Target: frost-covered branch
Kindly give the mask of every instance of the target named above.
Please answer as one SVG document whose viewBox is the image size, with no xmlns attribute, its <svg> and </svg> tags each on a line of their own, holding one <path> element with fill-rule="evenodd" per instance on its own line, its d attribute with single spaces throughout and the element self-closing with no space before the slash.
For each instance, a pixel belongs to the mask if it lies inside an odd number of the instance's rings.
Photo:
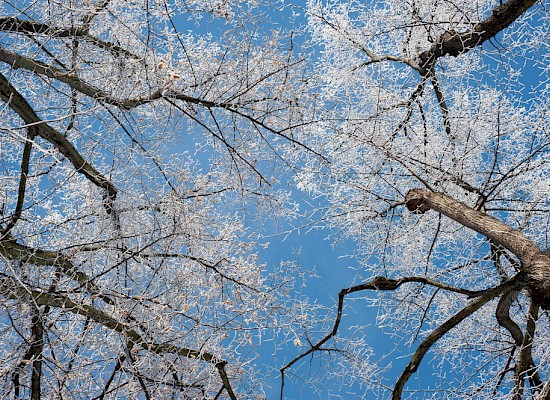
<svg viewBox="0 0 550 400">
<path fill-rule="evenodd" d="M 44 305 L 64 310 L 68 312 L 83 316 L 121 334 L 132 343 L 150 352 L 158 354 L 170 353 L 191 359 L 201 360 L 209 363 L 215 366 L 223 383 L 225 389 L 232 400 L 237 398 L 232 388 L 225 367 L 228 362 L 206 351 L 187 348 L 172 344 L 166 343 L 156 343 L 148 340 L 126 323 L 118 320 L 107 313 L 90 305 L 77 303 L 66 296 L 59 294 L 50 293 L 34 289 L 20 286 L 13 278 L 0 278 L 0 295 L 10 299 L 31 302 L 37 305 Z"/>
<path fill-rule="evenodd" d="M 466 53 L 477 46 L 494 37 L 500 32 L 509 26 L 520 17 L 532 6 L 537 2 L 534 0 L 510 0 L 496 7 L 488 18 L 474 25 L 472 29 L 465 32 L 448 31 L 441 35 L 429 49 L 419 54 L 418 59 L 418 63 L 422 70 L 427 71 L 432 67 L 438 58 L 446 55 L 455 56 Z"/>
</svg>

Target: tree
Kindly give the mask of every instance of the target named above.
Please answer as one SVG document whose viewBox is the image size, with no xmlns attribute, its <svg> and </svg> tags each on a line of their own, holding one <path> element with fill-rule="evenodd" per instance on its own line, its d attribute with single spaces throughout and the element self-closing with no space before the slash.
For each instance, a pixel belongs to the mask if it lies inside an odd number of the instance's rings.
<svg viewBox="0 0 550 400">
<path fill-rule="evenodd" d="M 548 85 L 546 76 L 548 57 L 548 11 L 533 1 L 424 1 L 382 2 L 338 1 L 308 3 L 309 27 L 313 46 L 322 50 L 316 65 L 318 80 L 314 87 L 320 122 L 298 139 L 326 157 L 327 163 L 311 157 L 295 180 L 299 187 L 331 204 L 321 218 L 356 240 L 365 282 L 341 290 L 338 298 L 337 315 L 333 328 L 282 369 L 283 374 L 306 356 L 325 350 L 338 335 L 346 301 L 353 293 L 377 291 L 378 324 L 387 328 L 413 350 L 397 379 L 380 397 L 398 399 L 420 393 L 407 390 L 408 381 L 430 351 L 442 368 L 440 383 L 433 392 L 420 392 L 422 398 L 550 398 L 548 346 L 548 310 L 550 306 L 549 181 Z M 370 369 L 365 380 L 378 381 Z"/>
<path fill-rule="evenodd" d="M 290 39 L 280 38 L 274 29 L 265 41 L 263 28 L 252 24 L 263 19 L 262 10 L 244 2 L 218 1 L 133 2 L 113 0 L 55 2 L 3 2 L 0 20 L 0 97 L 3 103 L 1 128 L 0 259 L 2 398 L 230 398 L 259 396 L 263 392 L 250 356 L 239 356 L 267 326 L 274 331 L 289 329 L 302 319 L 287 295 L 297 272 L 291 266 L 268 273 L 256 256 L 258 236 L 246 222 L 246 209 L 274 216 L 287 214 L 285 196 L 270 187 L 275 181 L 278 154 L 272 151 L 279 141 L 294 143 L 289 130 L 303 122 L 293 96 L 302 84 Z"/>
<path fill-rule="evenodd" d="M 2 396 L 8 398 L 262 398 L 262 371 L 255 366 L 254 346 L 264 337 L 279 338 L 298 347 L 280 368 L 282 398 L 290 373 L 303 374 L 299 363 L 319 366 L 308 379 L 317 383 L 333 377 L 361 384 L 360 397 L 398 398 L 420 395 L 407 384 L 429 351 L 442 366 L 445 375 L 434 392 L 420 391 L 422 398 L 549 398 L 548 325 L 550 258 L 547 241 L 549 202 L 547 106 L 548 14 L 533 1 L 396 1 L 364 3 L 359 1 L 307 2 L 305 31 L 286 31 L 268 23 L 270 12 L 289 12 L 266 2 L 212 1 L 67 1 L 3 2 L 0 20 L 0 97 L 3 103 L 0 142 L 1 168 L 0 264 Z M 355 240 L 362 282 L 340 291 L 334 317 L 304 301 L 293 287 L 303 272 L 292 263 L 266 267 L 257 256 L 266 220 L 295 218 L 293 224 L 322 224 Z M 341 330 L 352 294 L 359 294 L 378 311 L 377 323 L 413 351 L 408 362 L 387 389 L 385 355 L 377 355 L 359 329 L 349 338 Z M 285 189 L 286 179 L 304 196 L 311 209 L 297 209 L 294 189 Z"/>
</svg>

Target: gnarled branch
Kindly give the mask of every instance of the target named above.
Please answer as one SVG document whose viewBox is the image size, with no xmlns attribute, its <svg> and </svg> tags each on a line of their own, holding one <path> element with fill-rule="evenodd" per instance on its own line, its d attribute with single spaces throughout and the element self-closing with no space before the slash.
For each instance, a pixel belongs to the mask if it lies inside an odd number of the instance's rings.
<svg viewBox="0 0 550 400">
<path fill-rule="evenodd" d="M 418 64 L 425 74 L 430 70 L 438 58 L 445 55 L 456 56 L 463 54 L 480 45 L 495 36 L 514 22 L 527 10 L 535 4 L 536 0 L 511 0 L 496 7 L 488 18 L 474 25 L 472 29 L 468 31 L 460 33 L 453 31 L 448 31 L 441 35 L 431 47 L 418 55 Z"/>
</svg>

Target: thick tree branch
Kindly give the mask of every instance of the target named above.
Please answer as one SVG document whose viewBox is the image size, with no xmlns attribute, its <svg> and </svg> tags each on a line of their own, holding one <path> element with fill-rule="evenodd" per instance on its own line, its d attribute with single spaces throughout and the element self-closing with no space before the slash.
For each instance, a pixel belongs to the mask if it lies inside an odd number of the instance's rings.
<svg viewBox="0 0 550 400">
<path fill-rule="evenodd" d="M 522 233 L 510 227 L 501 221 L 489 215 L 483 213 L 472 208 L 461 202 L 441 193 L 433 192 L 422 189 L 412 189 L 407 194 L 405 198 L 409 211 L 421 213 L 431 209 L 441 213 L 464 226 L 474 230 L 480 233 L 511 251 L 515 255 L 524 263 L 536 254 L 540 253 L 540 249 L 529 239 Z"/>
<path fill-rule="evenodd" d="M 109 296 L 102 294 L 99 289 L 85 273 L 81 272 L 71 259 L 61 252 L 40 249 L 27 246 L 17 243 L 15 239 L 8 235 L 4 240 L 0 240 L 0 255 L 8 259 L 34 265 L 48 266 L 55 267 L 67 277 L 80 283 L 82 287 L 86 288 L 91 295 L 96 296 L 108 304 L 113 305 L 114 301 Z"/>
<path fill-rule="evenodd" d="M 540 250 L 537 245 L 523 234 L 497 219 L 480 211 L 474 209 L 461 202 L 441 193 L 433 192 L 422 189 L 412 189 L 405 196 L 407 207 L 411 212 L 423 213 L 431 209 L 441 213 L 464 226 L 472 229 L 512 252 L 521 262 L 522 268 L 527 274 L 529 281 L 528 287 L 531 295 L 535 301 L 545 309 L 550 308 L 550 257 Z"/>
<path fill-rule="evenodd" d="M 46 77 L 56 80 L 65 84 L 83 94 L 92 98 L 100 99 L 110 104 L 121 105 L 122 101 L 111 97 L 108 93 L 101 90 L 86 83 L 79 78 L 72 72 L 64 71 L 46 63 L 22 56 L 0 47 L 0 60 L 8 64 L 15 69 L 21 68 Z"/>
<path fill-rule="evenodd" d="M 103 49 L 118 55 L 124 55 L 136 59 L 140 58 L 131 52 L 119 46 L 109 42 L 104 41 L 94 36 L 89 34 L 89 23 L 92 19 L 84 20 L 84 26 L 80 27 L 71 27 L 65 28 L 52 26 L 48 24 L 36 21 L 19 19 L 15 17 L 4 16 L 0 18 L 0 31 L 30 35 L 42 35 L 51 38 L 81 38 Z"/>
<path fill-rule="evenodd" d="M 0 47 L 0 60 L 10 65 L 15 69 L 20 68 L 54 79 L 67 85 L 73 89 L 91 98 L 128 110 L 161 99 L 165 97 L 163 90 L 158 90 L 147 96 L 126 99 L 122 99 L 114 97 L 110 94 L 83 81 L 73 73 L 61 70 L 43 62 L 31 59 L 8 51 Z M 205 100 L 182 94 L 172 94 L 170 97 L 192 104 L 196 104 L 211 108 L 218 108 L 233 109 L 232 105 Z"/>
<path fill-rule="evenodd" d="M 63 83 L 83 94 L 89 97 L 127 110 L 165 98 L 170 98 L 180 100 L 190 104 L 195 104 L 210 108 L 222 108 L 231 111 L 235 111 L 238 106 L 230 103 L 218 102 L 198 98 L 180 93 L 167 93 L 162 89 L 157 90 L 146 96 L 142 96 L 133 98 L 117 98 L 106 92 L 83 81 L 71 72 L 64 71 L 43 62 L 31 59 L 9 51 L 0 46 L 0 60 L 10 65 L 15 69 L 22 68 L 31 72 L 51 78 Z M 245 113 L 241 116 L 247 117 Z"/>
<path fill-rule="evenodd" d="M 523 385 L 523 377 L 529 371 L 529 379 L 533 382 L 535 387 L 539 389 L 542 387 L 542 382 L 531 354 L 531 349 L 536 327 L 536 321 L 538 314 L 538 305 L 532 301 L 529 312 L 526 331 L 524 336 L 520 327 L 511 318 L 509 314 L 511 305 L 517 298 L 520 290 L 512 290 L 500 296 L 501 298 L 497 306 L 496 313 L 497 322 L 503 327 L 508 330 L 513 338 L 516 345 L 520 348 L 520 352 L 516 366 L 514 379 L 516 383 L 515 387 L 516 392 L 521 392 Z"/>
<path fill-rule="evenodd" d="M 39 136 L 49 142 L 72 163 L 76 170 L 97 186 L 105 190 L 104 204 L 108 213 L 111 214 L 113 210 L 113 203 L 118 192 L 112 183 L 95 169 L 92 165 L 88 163 L 70 142 L 60 133 L 48 124 L 41 120 L 24 97 L 15 89 L 3 74 L 0 74 L 0 98 L 13 110 L 17 113 L 30 128 L 35 130 L 36 135 Z"/>
<path fill-rule="evenodd" d="M 88 32 L 83 28 L 73 27 L 69 28 L 53 27 L 48 24 L 30 20 L 24 20 L 14 17 L 4 16 L 0 18 L 0 31 L 4 31 L 18 33 L 25 33 L 46 35 L 50 37 L 67 38 L 71 38 L 77 36 L 83 36 Z"/>
<path fill-rule="evenodd" d="M 18 243 L 13 238 L 8 238 L 0 241 L 0 255 L 12 260 L 17 260 L 21 262 L 30 264 L 55 267 L 60 269 L 68 277 L 82 283 L 89 283 L 89 278 L 82 272 L 78 271 L 78 269 L 68 257 L 59 252 L 39 249 L 26 246 Z"/>
<path fill-rule="evenodd" d="M 494 37 L 500 32 L 506 28 L 519 18 L 525 11 L 535 4 L 536 0 L 510 0 L 496 7 L 488 18 L 474 25 L 472 29 L 468 31 L 460 33 L 453 31 L 448 31 L 441 35 L 433 45 L 427 50 L 419 54 L 418 59 L 418 63 L 425 75 L 430 70 L 438 58 L 445 55 L 456 56 L 466 53 L 475 47 Z"/>
</svg>

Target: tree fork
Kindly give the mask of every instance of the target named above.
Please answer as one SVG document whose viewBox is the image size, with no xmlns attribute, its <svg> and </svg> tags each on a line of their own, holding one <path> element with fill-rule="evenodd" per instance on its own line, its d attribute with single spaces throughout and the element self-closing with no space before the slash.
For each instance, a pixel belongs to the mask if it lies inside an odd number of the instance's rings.
<svg viewBox="0 0 550 400">
<path fill-rule="evenodd" d="M 431 69 L 438 58 L 447 55 L 455 57 L 465 53 L 489 40 L 494 37 L 500 32 L 509 26 L 535 4 L 536 0 L 510 0 L 493 9 L 491 15 L 484 20 L 474 25 L 472 29 L 468 31 L 459 33 L 454 31 L 447 31 L 441 35 L 429 49 L 419 54 L 418 58 L 418 62 L 422 75 L 426 75 Z"/>
</svg>

